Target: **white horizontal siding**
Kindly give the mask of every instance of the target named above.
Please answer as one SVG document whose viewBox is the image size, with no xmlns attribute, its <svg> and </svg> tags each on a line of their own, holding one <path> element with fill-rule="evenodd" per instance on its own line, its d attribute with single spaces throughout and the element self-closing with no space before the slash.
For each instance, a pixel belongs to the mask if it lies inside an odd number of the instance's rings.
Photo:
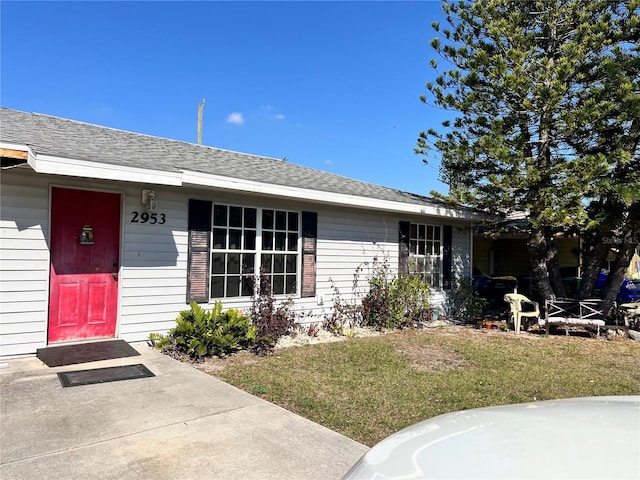
<svg viewBox="0 0 640 480">
<path fill-rule="evenodd" d="M 119 336 L 128 341 L 146 340 L 151 332 L 164 333 L 175 325 L 175 320 L 180 310 L 186 308 L 186 289 L 188 241 L 187 221 L 189 195 L 180 190 L 173 188 L 154 188 L 157 201 L 157 214 L 165 216 L 165 224 L 131 223 L 134 211 L 141 212 L 141 188 L 129 188 L 125 191 L 122 258 Z"/>
<path fill-rule="evenodd" d="M 318 219 L 316 298 L 295 298 L 293 307 L 301 322 L 318 321 L 331 312 L 335 286 L 346 301 L 353 295 L 354 274 L 359 270 L 359 294 L 366 291 L 376 257 L 379 265 L 385 262 L 391 273 L 396 274 L 398 259 L 398 217 L 374 212 L 323 207 L 317 209 L 308 203 L 288 204 L 257 197 L 238 197 L 172 187 L 154 187 L 125 183 L 74 180 L 11 171 L 2 175 L 0 237 L 0 355 L 35 353 L 36 349 L 46 345 L 48 301 L 49 253 L 48 247 L 49 185 L 116 191 L 123 193 L 122 236 L 119 279 L 118 336 L 128 341 L 144 341 L 151 332 L 164 333 L 175 325 L 175 320 L 181 310 L 186 309 L 186 290 L 188 243 L 187 220 L 189 198 L 207 198 L 235 205 L 317 211 Z M 459 274 L 467 275 L 470 270 L 470 237 L 463 223 L 453 230 L 454 267 Z M 133 223 L 134 212 L 142 213 L 141 192 L 142 188 L 154 188 L 158 202 L 157 215 L 165 215 L 165 224 Z M 230 299 L 224 302 L 224 308 L 237 308 L 249 313 L 252 301 L 245 299 Z M 442 291 L 433 291 L 431 301 L 438 304 L 445 300 Z M 424 218 L 401 219 L 424 223 Z M 432 217 L 427 223 L 437 223 Z"/>
<path fill-rule="evenodd" d="M 49 255 L 48 244 L 49 200 L 47 183 L 43 179 L 3 170 L 0 180 L 1 199 L 0 204 L 0 356 L 30 353 L 35 353 L 36 349 L 46 345 L 48 301 Z"/>
<path fill-rule="evenodd" d="M 396 219 L 377 214 L 332 209 L 319 211 L 318 220 L 317 265 L 317 297 L 315 306 L 309 305 L 307 310 L 316 317 L 321 317 L 329 313 L 332 306 L 336 289 L 344 302 L 351 302 L 367 288 L 374 264 L 374 258 L 378 258 L 379 262 L 387 261 L 392 272 L 396 272 L 398 251 L 397 240 L 398 224 Z M 353 291 L 356 271 L 358 284 Z"/>
</svg>

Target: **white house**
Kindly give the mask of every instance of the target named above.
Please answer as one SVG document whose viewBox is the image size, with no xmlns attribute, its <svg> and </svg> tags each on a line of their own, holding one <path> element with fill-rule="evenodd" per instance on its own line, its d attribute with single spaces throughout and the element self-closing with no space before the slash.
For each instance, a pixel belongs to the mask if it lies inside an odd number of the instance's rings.
<svg viewBox="0 0 640 480">
<path fill-rule="evenodd" d="M 34 354 L 37 349 L 54 343 L 114 337 L 130 341 L 144 341 L 151 332 L 166 332 L 189 301 L 195 300 L 208 308 L 219 298 L 225 307 L 249 308 L 252 292 L 247 277 L 262 268 L 269 277 L 275 294 L 293 298 L 296 309 L 320 320 L 332 307 L 333 285 L 348 297 L 356 269 L 377 256 L 386 256 L 394 269 L 417 268 L 431 282 L 433 303 L 443 302 L 453 274 L 470 277 L 473 215 L 466 211 L 456 210 L 425 197 L 378 186 L 273 159 L 112 129 L 40 114 L 26 113 L 2 108 L 0 114 L 1 197 L 0 202 L 0 356 Z"/>
</svg>

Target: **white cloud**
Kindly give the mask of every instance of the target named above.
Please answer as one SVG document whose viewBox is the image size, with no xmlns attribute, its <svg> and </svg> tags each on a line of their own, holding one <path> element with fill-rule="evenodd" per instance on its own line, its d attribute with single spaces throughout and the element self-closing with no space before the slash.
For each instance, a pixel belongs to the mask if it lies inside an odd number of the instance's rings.
<svg viewBox="0 0 640 480">
<path fill-rule="evenodd" d="M 285 119 L 285 115 L 283 114 L 276 114 L 275 117 L 277 120 L 283 120 Z"/>
<path fill-rule="evenodd" d="M 237 125 L 242 125 L 244 122 L 244 116 L 242 113 L 236 112 L 232 112 L 234 113 L 229 114 L 227 118 L 226 122 L 229 123 Z"/>
<path fill-rule="evenodd" d="M 335 163 L 331 160 L 325 160 L 324 163 L 325 165 L 330 166 L 334 164 Z"/>
</svg>

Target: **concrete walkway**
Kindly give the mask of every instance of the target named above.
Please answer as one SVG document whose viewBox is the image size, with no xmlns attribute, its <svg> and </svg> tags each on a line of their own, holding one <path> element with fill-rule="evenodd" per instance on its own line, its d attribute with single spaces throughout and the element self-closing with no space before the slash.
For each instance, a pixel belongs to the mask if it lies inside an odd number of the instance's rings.
<svg viewBox="0 0 640 480">
<path fill-rule="evenodd" d="M 78 365 L 50 368 L 34 357 L 0 361 L 0 476 L 1 480 L 108 479 L 146 480 L 233 479 L 339 479 L 368 448 L 361 444 L 229 385 L 213 377 L 152 350 L 144 344 L 135 344 L 142 356 Z M 143 363 L 156 377 L 92 385 L 62 388 L 56 372 Z"/>
</svg>

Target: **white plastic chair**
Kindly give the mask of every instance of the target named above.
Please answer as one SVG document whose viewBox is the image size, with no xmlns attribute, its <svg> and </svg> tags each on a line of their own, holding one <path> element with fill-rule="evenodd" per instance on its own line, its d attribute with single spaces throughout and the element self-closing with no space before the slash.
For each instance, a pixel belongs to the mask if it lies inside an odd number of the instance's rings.
<svg viewBox="0 0 640 480">
<path fill-rule="evenodd" d="M 504 301 L 509 303 L 510 307 L 510 317 L 513 321 L 516 334 L 520 333 L 522 318 L 534 318 L 539 321 L 540 315 L 540 311 L 538 303 L 529 299 L 524 295 L 516 293 L 509 293 L 504 296 Z M 525 303 L 534 307 L 534 311 L 525 311 L 523 307 Z"/>
</svg>

